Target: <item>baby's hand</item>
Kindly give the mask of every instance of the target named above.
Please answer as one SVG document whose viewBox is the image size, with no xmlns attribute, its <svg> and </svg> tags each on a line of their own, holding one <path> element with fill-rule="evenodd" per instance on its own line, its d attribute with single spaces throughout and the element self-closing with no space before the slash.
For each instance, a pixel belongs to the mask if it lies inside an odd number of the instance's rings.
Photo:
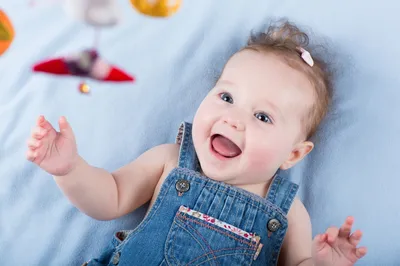
<svg viewBox="0 0 400 266">
<path fill-rule="evenodd" d="M 318 235 L 314 238 L 313 245 L 313 260 L 315 265 L 320 266 L 330 265 L 341 266 L 349 266 L 354 264 L 367 253 L 366 247 L 357 248 L 357 246 L 360 241 L 362 236 L 362 231 L 358 230 L 351 234 L 351 231 L 354 220 L 352 217 L 348 217 L 340 229 L 333 227 L 328 228 L 324 234 Z"/>
<path fill-rule="evenodd" d="M 28 148 L 26 156 L 28 160 L 33 162 L 52 175 L 62 176 L 68 174 L 75 166 L 78 156 L 75 138 L 72 129 L 67 121 L 63 116 L 59 120 L 59 124 L 60 132 L 57 132 L 49 122 L 42 116 L 40 116 L 37 121 L 37 125 L 33 128 L 32 133 L 27 142 Z"/>
</svg>

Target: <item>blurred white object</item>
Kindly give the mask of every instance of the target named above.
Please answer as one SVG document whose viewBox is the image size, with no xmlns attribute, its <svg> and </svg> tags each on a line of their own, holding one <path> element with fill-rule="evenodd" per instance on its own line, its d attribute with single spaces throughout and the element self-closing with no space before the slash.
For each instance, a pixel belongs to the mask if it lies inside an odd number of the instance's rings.
<svg viewBox="0 0 400 266">
<path fill-rule="evenodd" d="M 89 24 L 96 27 L 108 27 L 113 26 L 120 22 L 121 17 L 121 13 L 117 4 L 117 0 L 64 0 L 64 6 L 67 13 L 76 19 Z"/>
</svg>

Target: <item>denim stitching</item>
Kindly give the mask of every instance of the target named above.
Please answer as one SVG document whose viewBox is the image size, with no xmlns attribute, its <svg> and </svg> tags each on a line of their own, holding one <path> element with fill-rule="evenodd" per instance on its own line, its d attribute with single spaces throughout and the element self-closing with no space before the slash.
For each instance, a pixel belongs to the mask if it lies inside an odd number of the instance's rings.
<svg viewBox="0 0 400 266">
<path fill-rule="evenodd" d="M 185 163 L 186 159 L 186 155 L 187 151 L 185 135 L 184 134 L 180 150 L 179 161 L 179 166 L 182 167 L 186 167 Z"/>
<path fill-rule="evenodd" d="M 234 203 L 234 199 L 236 195 L 236 191 L 234 191 L 234 195 L 232 200 L 231 200 L 229 205 L 229 209 L 227 213 L 230 213 L 232 209 L 232 207 Z M 229 192 L 227 190 L 223 192 L 226 194 Z M 229 198 L 228 196 L 227 198 Z"/>
<path fill-rule="evenodd" d="M 179 227 L 181 229 L 185 231 L 190 235 L 192 236 L 192 237 L 199 245 L 203 250 L 205 252 L 207 252 L 208 251 L 203 249 L 202 245 L 193 234 L 181 225 L 174 220 L 173 223 L 174 225 Z M 197 230 L 190 226 L 191 225 L 185 224 L 190 227 L 191 227 L 191 229 L 195 231 L 201 238 L 202 236 Z M 206 244 L 209 250 L 212 250 L 210 246 L 207 245 L 207 243 L 203 237 L 203 240 Z M 174 241 L 175 243 L 176 235 L 178 234 L 175 234 L 173 242 Z M 211 252 L 213 251 L 209 252 L 207 253 L 213 253 Z M 174 229 L 177 230 L 177 229 L 178 228 Z M 173 243 L 172 241 L 171 244 Z M 214 255 L 213 257 L 215 257 Z"/>
<path fill-rule="evenodd" d="M 253 210 L 249 210 L 249 213 L 245 216 L 247 216 L 245 227 L 247 230 L 247 228 L 251 228 L 253 227 L 256 214 L 255 215 Z M 250 225 L 251 224 L 253 225 Z"/>
<path fill-rule="evenodd" d="M 185 168 L 189 168 L 187 167 L 188 153 L 188 149 L 189 145 L 188 140 L 188 136 L 186 128 L 186 124 L 185 127 L 183 135 L 183 139 L 182 148 L 184 152 L 183 155 L 184 155 L 182 159 L 182 163 Z"/>
<path fill-rule="evenodd" d="M 219 195 L 219 199 L 217 201 L 216 206 L 221 206 L 222 204 L 222 200 L 223 202 L 224 195 Z M 219 213 L 221 213 L 223 208 L 223 205 L 220 212 L 219 210 Z M 219 219 L 221 218 L 219 215 L 218 217 L 214 217 Z M 217 195 L 216 193 L 214 196 L 214 199 Z M 211 206 L 215 205 L 214 204 L 214 200 L 213 203 Z"/>
<path fill-rule="evenodd" d="M 185 223 L 184 224 L 189 227 L 197 233 L 199 237 L 203 239 L 204 242 L 212 254 L 213 258 L 216 258 L 214 253 L 213 252 L 212 248 L 208 245 L 208 242 L 204 238 L 202 234 L 199 234 L 201 233 L 190 225 L 191 224 Z M 183 218 L 180 213 L 177 213 L 176 218 L 178 219 L 182 217 Z M 181 225 L 180 227 L 183 229 L 184 229 Z M 182 222 L 184 222 L 183 219 Z M 192 219 L 187 219 L 190 220 Z M 186 218 L 185 216 L 184 218 Z"/>
<path fill-rule="evenodd" d="M 263 198 L 259 199 L 253 197 L 255 196 L 248 195 L 250 196 L 235 195 L 241 192 L 233 190 L 235 193 L 233 196 L 231 192 L 226 192 L 218 188 L 214 188 L 214 187 L 203 183 L 197 180 L 192 179 L 191 182 L 195 182 L 198 184 L 211 190 L 226 194 L 232 197 L 243 201 L 263 212 L 268 215 L 268 212 L 264 210 L 263 206 L 264 207 L 268 207 L 272 209 L 280 214 L 284 217 L 286 217 L 286 214 L 277 206 L 268 201 L 263 201 L 262 202 Z M 182 173 L 190 171 L 189 172 L 192 170 L 181 168 L 176 168 L 171 171 L 171 173 L 176 171 L 178 176 Z M 256 202 L 260 204 L 261 204 L 261 206 L 257 206 L 252 202 Z M 192 173 L 192 178 L 193 176 L 197 177 L 199 175 L 193 175 Z"/>
<path fill-rule="evenodd" d="M 239 210 L 242 208 L 236 208 L 236 211 L 235 220 L 234 220 L 236 224 L 236 222 L 237 217 L 239 217 Z"/>
<path fill-rule="evenodd" d="M 229 196 L 233 197 L 246 203 L 247 203 L 253 207 L 254 207 L 263 212 L 266 214 L 270 213 L 266 211 L 261 207 L 255 205 L 247 199 L 240 196 L 234 196 L 229 193 L 230 192 L 218 191 L 221 193 L 226 194 Z M 272 205 L 273 204 L 268 203 L 264 204 L 263 202 L 264 205 L 269 207 L 275 211 L 281 214 L 282 216 L 286 216 L 282 211 L 281 209 L 277 207 Z M 203 186 L 211 190 L 219 190 L 212 187 L 205 185 Z"/>
<path fill-rule="evenodd" d="M 282 204 L 281 209 L 286 213 L 288 213 L 289 210 L 292 202 L 293 202 L 295 193 L 297 192 L 298 187 L 297 185 L 292 183 L 290 186 L 289 191 L 288 189 L 288 194 L 285 198 L 285 199 Z"/>
<path fill-rule="evenodd" d="M 193 222 L 201 226 L 205 227 L 209 229 L 225 235 L 237 241 L 252 247 L 256 244 L 250 243 L 248 243 L 245 241 L 229 234 L 208 224 L 189 218 L 179 213 L 176 217 L 179 218 L 181 218 L 188 221 Z"/>
<path fill-rule="evenodd" d="M 244 226 L 243 224 L 243 228 L 247 231 L 247 228 L 251 228 L 247 225 L 249 225 L 250 220 L 252 212 L 250 210 L 250 214 L 246 214 L 245 217 L 246 217 L 245 221 L 246 219 Z"/>
<path fill-rule="evenodd" d="M 178 176 L 186 175 L 190 177 L 192 181 L 203 185 L 204 186 L 209 187 L 211 186 L 207 184 L 207 181 L 216 185 L 220 187 L 230 187 L 229 188 L 237 193 L 244 194 L 243 196 L 246 198 L 250 198 L 250 200 L 260 202 L 265 205 L 269 205 L 272 207 L 274 207 L 272 203 L 268 201 L 267 200 L 266 198 L 262 198 L 258 196 L 253 195 L 249 192 L 245 191 L 238 191 L 234 188 L 237 188 L 223 183 L 219 183 L 207 177 L 202 176 L 201 174 L 190 169 L 177 167 L 179 168 L 175 168 L 170 172 L 177 172 Z M 192 178 L 197 178 L 202 180 L 204 183 L 198 180 Z M 221 191 L 223 189 L 215 189 L 213 190 L 217 190 Z M 235 197 L 241 198 L 241 196 L 237 196 Z"/>
<path fill-rule="evenodd" d="M 206 202 L 206 200 L 203 200 L 200 205 L 199 210 L 203 210 L 202 209 L 204 202 Z M 209 196 L 209 193 L 205 193 L 205 195 L 208 199 Z M 200 196 L 202 193 L 199 195 Z"/>
<path fill-rule="evenodd" d="M 271 202 L 273 203 L 275 198 L 276 190 L 276 181 L 278 177 L 276 176 L 274 176 L 271 182 L 269 189 L 268 188 L 266 199 Z"/>
<path fill-rule="evenodd" d="M 247 253 L 234 253 L 232 254 L 227 254 L 216 256 L 216 258 L 225 257 L 225 256 L 238 255 L 250 255 Z M 210 261 L 210 259 L 205 261 L 204 261 L 199 264 L 195 264 L 197 265 L 195 266 L 203 264 Z M 251 265 L 252 262 L 251 259 L 248 265 Z"/>
<path fill-rule="evenodd" d="M 273 179 L 271 189 L 269 193 L 270 193 L 271 197 L 270 198 L 271 202 L 276 205 L 279 206 L 276 201 L 277 199 L 277 193 L 280 187 L 282 179 L 280 176 L 277 176 Z"/>
<path fill-rule="evenodd" d="M 179 161 L 178 163 L 179 167 L 187 168 L 187 156 L 189 143 L 188 142 L 188 136 L 189 134 L 187 128 L 188 126 L 185 122 L 182 126 L 181 140 L 181 144 L 179 156 Z"/>
<path fill-rule="evenodd" d="M 173 256 L 168 256 L 168 251 L 170 246 L 172 242 L 171 237 L 172 232 L 175 231 L 174 228 L 175 220 L 173 220 L 173 221 L 168 232 L 164 246 L 164 257 L 170 265 L 172 263 L 169 260 L 169 258 L 172 258 L 175 262 L 176 260 L 177 259 Z M 174 265 L 178 263 L 173 264 Z"/>
<path fill-rule="evenodd" d="M 253 256 L 253 254 L 246 252 L 249 251 L 254 251 L 255 253 L 256 249 L 254 248 L 242 248 L 239 247 L 235 248 L 224 248 L 216 250 L 213 251 L 216 252 L 217 252 L 229 250 L 234 251 L 238 250 L 242 250 L 246 251 L 242 253 L 238 253 L 226 254 L 229 255 L 244 255 L 244 254 Z M 187 263 L 189 265 L 195 261 L 201 258 L 202 257 L 206 256 L 210 253 L 206 253 L 197 257 L 191 261 Z M 221 256 L 225 256 L 223 255 L 218 255 L 220 256 L 216 256 L 216 258 Z"/>
<path fill-rule="evenodd" d="M 223 199 L 222 195 L 219 200 L 219 201 L 218 205 L 222 205 L 222 200 L 223 202 L 222 198 Z M 227 189 L 227 186 L 224 190 L 224 193 Z M 222 207 L 221 211 L 223 209 L 223 205 Z M 226 200 L 226 197 L 225 198 Z"/>
</svg>

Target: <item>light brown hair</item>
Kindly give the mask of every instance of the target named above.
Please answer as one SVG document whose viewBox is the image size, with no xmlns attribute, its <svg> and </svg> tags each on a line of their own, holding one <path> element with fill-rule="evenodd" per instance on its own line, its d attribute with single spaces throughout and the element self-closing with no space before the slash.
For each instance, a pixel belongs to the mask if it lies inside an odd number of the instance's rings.
<svg viewBox="0 0 400 266">
<path fill-rule="evenodd" d="M 322 120 L 326 115 L 332 99 L 332 72 L 327 63 L 315 51 L 316 48 L 321 48 L 321 45 L 312 47 L 309 44 L 309 37 L 305 32 L 300 30 L 296 25 L 286 20 L 281 20 L 270 25 L 266 31 L 258 34 L 253 34 L 250 38 L 247 44 L 242 50 L 249 49 L 265 52 L 272 52 L 281 57 L 291 67 L 305 74 L 310 81 L 314 89 L 315 100 L 314 104 L 309 111 L 304 117 L 306 135 L 308 140 L 313 136 Z M 299 51 L 299 47 L 303 48 L 311 54 L 314 62 L 313 66 L 308 65 L 301 57 L 301 53 Z"/>
</svg>

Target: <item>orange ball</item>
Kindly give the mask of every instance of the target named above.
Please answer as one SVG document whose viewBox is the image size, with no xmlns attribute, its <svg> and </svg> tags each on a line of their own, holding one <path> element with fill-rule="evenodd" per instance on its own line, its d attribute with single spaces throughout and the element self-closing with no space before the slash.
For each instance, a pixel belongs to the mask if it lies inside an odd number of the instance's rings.
<svg viewBox="0 0 400 266">
<path fill-rule="evenodd" d="M 13 40 L 14 40 L 15 32 L 10 20 L 3 10 L 0 9 L 0 55 L 4 54 L 5 52 L 10 46 Z"/>
<path fill-rule="evenodd" d="M 89 94 L 90 92 L 90 87 L 84 82 L 83 82 L 79 84 L 78 88 L 80 93 L 85 94 Z"/>
<path fill-rule="evenodd" d="M 175 14 L 180 7 L 182 2 L 182 0 L 130 0 L 131 3 L 134 8 L 141 13 L 147 15 L 155 17 L 167 17 L 172 15 Z"/>
</svg>

